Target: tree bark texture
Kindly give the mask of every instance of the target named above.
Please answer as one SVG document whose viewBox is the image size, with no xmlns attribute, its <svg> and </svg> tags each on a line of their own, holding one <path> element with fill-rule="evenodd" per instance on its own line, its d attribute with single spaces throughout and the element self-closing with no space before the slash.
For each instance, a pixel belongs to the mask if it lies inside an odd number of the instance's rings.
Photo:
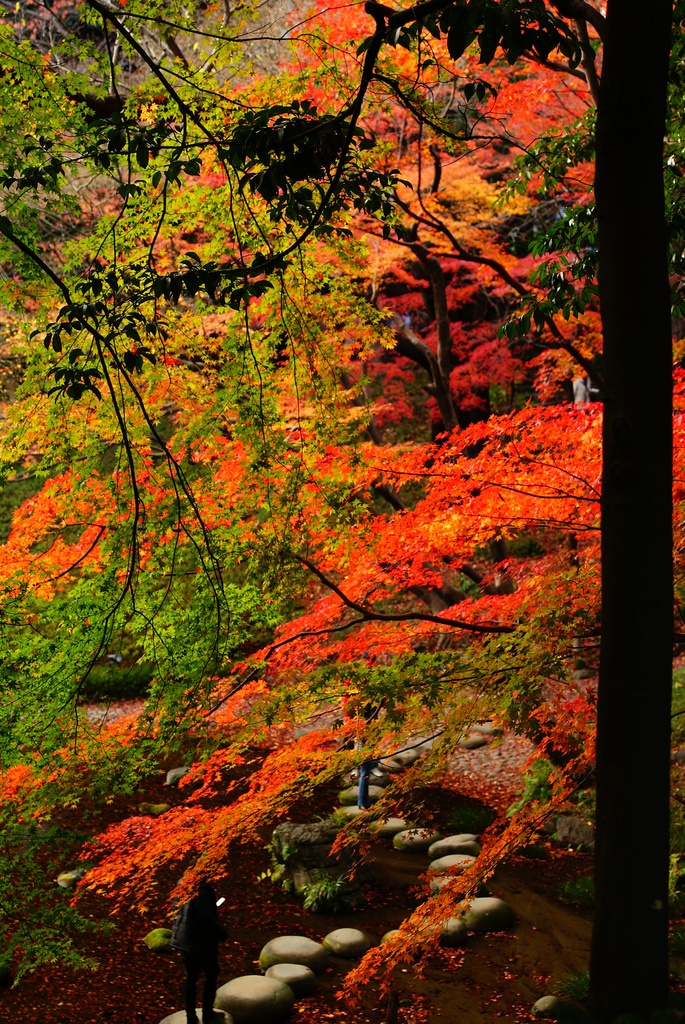
<svg viewBox="0 0 685 1024">
<path fill-rule="evenodd" d="M 666 1005 L 668 992 L 667 917 L 669 829 L 670 710 L 673 626 L 672 561 L 672 370 L 669 291 L 663 187 L 663 148 L 672 8 L 669 0 L 654 0 L 647 8 L 633 0 L 608 0 L 597 132 L 596 191 L 599 221 L 599 281 L 604 340 L 605 391 L 602 520 L 602 628 L 598 718 L 597 773 L 596 908 L 591 955 L 591 994 L 595 1013 L 606 1022 L 625 1012 L 645 1015 Z M 636 825 L 650 837 L 637 851 L 633 846 Z"/>
</svg>

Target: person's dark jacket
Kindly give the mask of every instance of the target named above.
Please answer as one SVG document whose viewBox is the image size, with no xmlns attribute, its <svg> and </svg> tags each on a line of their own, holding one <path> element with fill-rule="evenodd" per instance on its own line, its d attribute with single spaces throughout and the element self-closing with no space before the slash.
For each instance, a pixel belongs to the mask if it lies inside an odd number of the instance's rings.
<svg viewBox="0 0 685 1024">
<path fill-rule="evenodd" d="M 227 932 L 219 921 L 214 890 L 208 883 L 200 883 L 197 895 L 181 907 L 173 926 L 171 943 L 172 947 L 186 953 L 217 954 L 219 943 L 227 938 Z"/>
</svg>

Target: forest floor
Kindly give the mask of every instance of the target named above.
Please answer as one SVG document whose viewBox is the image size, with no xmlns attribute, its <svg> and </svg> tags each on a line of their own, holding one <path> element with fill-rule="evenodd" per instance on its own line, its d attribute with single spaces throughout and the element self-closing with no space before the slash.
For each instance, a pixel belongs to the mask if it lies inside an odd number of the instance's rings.
<svg viewBox="0 0 685 1024">
<path fill-rule="evenodd" d="M 558 896 L 563 882 L 591 872 L 591 857 L 547 843 L 541 858 L 511 857 L 488 883 L 491 894 L 505 899 L 516 913 L 517 924 L 506 933 L 473 935 L 463 948 L 438 950 L 428 961 L 421 975 L 402 969 L 394 981 L 401 997 L 397 1024 L 426 1024 L 439 1021 L 472 1024 L 494 1017 L 510 1022 L 530 1022 L 533 1001 L 552 991 L 564 977 L 587 969 L 591 914 L 568 905 Z M 6 986 L 0 993 L 0 1021 L 16 1024 L 154 1024 L 181 1007 L 182 972 L 178 954 L 151 953 L 141 940 L 152 928 L 169 926 L 164 902 L 179 873 L 159 877 L 160 902 L 145 913 L 117 913 L 111 935 L 84 939 L 85 952 L 100 961 L 96 971 L 73 972 L 57 965 L 24 977 L 15 987 Z M 327 932 L 339 927 L 359 927 L 377 937 L 400 924 L 421 899 L 416 887 L 419 875 L 426 870 L 426 857 L 396 852 L 388 840 L 373 847 L 370 854 L 376 881 L 364 887 L 369 905 L 355 914 L 322 915 L 304 911 L 299 900 L 259 877 L 270 866 L 266 849 L 240 848 L 230 856 L 227 882 L 216 887 L 227 899 L 221 914 L 230 937 L 222 947 L 220 985 L 239 975 L 259 973 L 257 959 L 263 945 L 278 934 L 302 934 L 320 941 Z M 512 801 L 528 751 L 524 742 L 512 739 L 490 750 L 459 752 L 449 784 L 427 789 L 421 797 L 435 808 L 435 824 L 449 835 L 448 817 L 455 805 L 475 798 L 499 809 Z M 350 962 L 332 960 L 316 994 L 296 1003 L 292 1018 L 300 1024 L 384 1024 L 387 1006 L 374 995 L 356 1009 L 338 995 Z M 177 802 L 183 795 L 164 786 L 164 771 L 147 779 L 133 796 L 94 813 L 87 826 L 90 833 L 135 811 L 139 802 Z M 334 808 L 336 790 L 322 792 L 316 806 L 296 809 L 292 820 L 312 820 Z M 83 913 L 97 919 L 107 915 L 106 900 L 86 893 L 79 902 Z"/>
</svg>

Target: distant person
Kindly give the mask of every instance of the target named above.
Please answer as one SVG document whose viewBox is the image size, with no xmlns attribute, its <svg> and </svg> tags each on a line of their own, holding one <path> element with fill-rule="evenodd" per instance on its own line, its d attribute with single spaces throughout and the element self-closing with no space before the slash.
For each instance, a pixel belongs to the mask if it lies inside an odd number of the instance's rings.
<svg viewBox="0 0 685 1024">
<path fill-rule="evenodd" d="M 196 999 L 197 985 L 200 973 L 204 973 L 205 979 L 202 1002 L 202 1024 L 223 1023 L 224 1015 L 213 1010 L 219 971 L 218 960 L 218 944 L 227 938 L 227 932 L 219 921 L 214 890 L 207 880 L 203 879 L 199 883 L 197 895 L 181 907 L 174 921 L 172 931 L 171 946 L 180 951 L 185 974 L 183 993 L 187 1024 L 198 1024 L 196 1013 Z"/>
</svg>

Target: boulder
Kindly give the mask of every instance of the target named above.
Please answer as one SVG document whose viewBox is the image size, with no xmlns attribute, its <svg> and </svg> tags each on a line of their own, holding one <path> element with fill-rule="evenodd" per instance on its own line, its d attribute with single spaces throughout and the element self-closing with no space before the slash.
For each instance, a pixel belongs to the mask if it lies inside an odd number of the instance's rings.
<svg viewBox="0 0 685 1024">
<path fill-rule="evenodd" d="M 476 857 L 481 851 L 480 845 L 477 841 L 476 835 L 469 833 L 462 833 L 441 839 L 431 845 L 428 850 L 428 854 L 431 859 L 457 854 L 466 854 Z"/>
<path fill-rule="evenodd" d="M 155 804 L 151 803 L 141 803 L 138 808 L 140 814 L 155 816 L 159 816 L 165 813 L 170 809 L 170 805 L 166 803 Z"/>
<path fill-rule="evenodd" d="M 532 1016 L 537 1018 L 558 1020 L 559 1010 L 562 1005 L 561 1001 L 555 995 L 548 995 L 542 997 L 535 1002 L 531 1009 Z"/>
<path fill-rule="evenodd" d="M 391 763 L 398 765 L 402 768 L 410 767 L 412 765 L 418 760 L 421 754 L 415 747 L 412 747 L 394 754 Z"/>
<path fill-rule="evenodd" d="M 290 1012 L 294 1003 L 294 995 L 292 989 L 281 981 L 259 975 L 249 975 L 233 979 L 218 989 L 215 1000 L 215 1007 L 229 1013 L 236 1024 L 270 1024 L 287 1016 Z"/>
<path fill-rule="evenodd" d="M 461 945 L 467 941 L 468 933 L 468 929 L 461 918 L 458 917 L 449 919 L 443 923 L 440 933 L 440 942 L 442 946 L 453 947 Z"/>
<path fill-rule="evenodd" d="M 679 764 L 685 764 L 685 749 L 680 749 L 673 752 L 671 756 L 672 762 Z"/>
<path fill-rule="evenodd" d="M 488 741 L 486 737 L 479 733 L 474 733 L 458 741 L 458 747 L 467 750 L 474 750 L 487 745 Z"/>
<path fill-rule="evenodd" d="M 294 935 L 276 937 L 269 941 L 262 949 L 259 956 L 259 965 L 261 970 L 266 972 L 270 967 L 281 964 L 296 965 L 307 967 L 315 973 L 325 970 L 327 963 L 327 954 L 323 945 L 307 937 Z"/>
<path fill-rule="evenodd" d="M 159 1024 L 186 1024 L 187 1019 L 185 1010 L 180 1010 L 164 1018 Z M 230 1014 L 214 1009 L 215 1019 L 212 1024 L 220 1022 L 222 1015 L 224 1024 L 233 1024 L 233 1020 Z M 196 1015 L 201 1024 L 203 1020 L 202 1009 L 196 1007 Z"/>
<path fill-rule="evenodd" d="M 556 818 L 555 827 L 556 834 L 560 843 L 580 848 L 592 852 L 594 849 L 595 829 L 581 818 L 569 815 L 561 815 Z"/>
<path fill-rule="evenodd" d="M 300 964 L 280 963 L 268 968 L 264 975 L 268 978 L 272 978 L 289 986 L 292 990 L 296 998 L 312 994 L 318 986 L 318 982 L 314 973 L 310 968 Z"/>
<path fill-rule="evenodd" d="M 167 928 L 158 928 L 149 932 L 142 940 L 151 951 L 158 952 L 168 952 L 171 948 L 170 942 L 172 934 L 171 930 Z"/>
<path fill-rule="evenodd" d="M 474 863 L 476 858 L 472 856 L 464 854 L 454 854 L 441 857 L 432 861 L 429 865 L 429 870 L 444 872 L 449 870 L 452 875 L 459 874 L 468 868 Z"/>
<path fill-rule="evenodd" d="M 323 940 L 323 946 L 328 953 L 346 959 L 352 959 L 361 958 L 374 944 L 374 940 L 367 934 L 360 930 L 352 928 L 341 928 L 328 933 Z"/>
<path fill-rule="evenodd" d="M 352 906 L 361 902 L 361 884 L 374 878 L 370 866 L 363 864 L 358 853 L 350 848 L 342 849 L 336 856 L 331 855 L 331 848 L 341 827 L 337 822 L 328 820 L 305 824 L 284 822 L 274 829 L 270 846 L 273 858 L 278 868 L 279 880 L 287 884 L 296 894 L 301 895 L 307 891 L 306 887 L 330 879 L 336 880 L 341 878 L 345 880 L 345 899 Z M 351 816 L 364 812 L 355 807 L 349 810 Z"/>
<path fill-rule="evenodd" d="M 58 873 L 56 880 L 57 884 L 61 887 L 67 889 L 74 889 L 80 881 L 84 878 L 86 873 L 85 869 L 79 868 Z"/>
<path fill-rule="evenodd" d="M 405 831 L 411 827 L 411 823 L 399 818 L 390 817 L 392 818 L 383 819 L 375 823 L 374 829 L 378 834 L 386 836 L 394 836 L 400 832 Z"/>
<path fill-rule="evenodd" d="M 176 786 L 181 778 L 187 774 L 191 770 L 189 765 L 171 769 L 166 774 L 165 786 Z"/>
<path fill-rule="evenodd" d="M 514 916 L 512 910 L 503 900 L 492 897 L 477 897 L 471 901 L 467 909 L 461 916 L 464 923 L 469 931 L 483 932 L 504 930 L 512 926 L 514 922 Z"/>
<path fill-rule="evenodd" d="M 488 722 L 481 722 L 473 724 L 470 728 L 471 733 L 479 733 L 486 736 L 498 736 L 502 734 L 502 730 L 498 727 L 494 726 L 492 722 L 486 721 Z"/>
<path fill-rule="evenodd" d="M 442 838 L 441 834 L 430 829 L 423 828 L 412 828 L 400 832 L 395 835 L 393 839 L 393 847 L 401 852 L 421 853 L 425 853 L 431 845 Z"/>
<path fill-rule="evenodd" d="M 354 786 L 339 792 L 339 798 L 340 804 L 344 806 L 358 803 L 358 786 Z M 383 794 L 383 788 L 375 785 L 369 785 L 368 789 L 369 801 L 372 804 L 378 801 Z"/>
</svg>

